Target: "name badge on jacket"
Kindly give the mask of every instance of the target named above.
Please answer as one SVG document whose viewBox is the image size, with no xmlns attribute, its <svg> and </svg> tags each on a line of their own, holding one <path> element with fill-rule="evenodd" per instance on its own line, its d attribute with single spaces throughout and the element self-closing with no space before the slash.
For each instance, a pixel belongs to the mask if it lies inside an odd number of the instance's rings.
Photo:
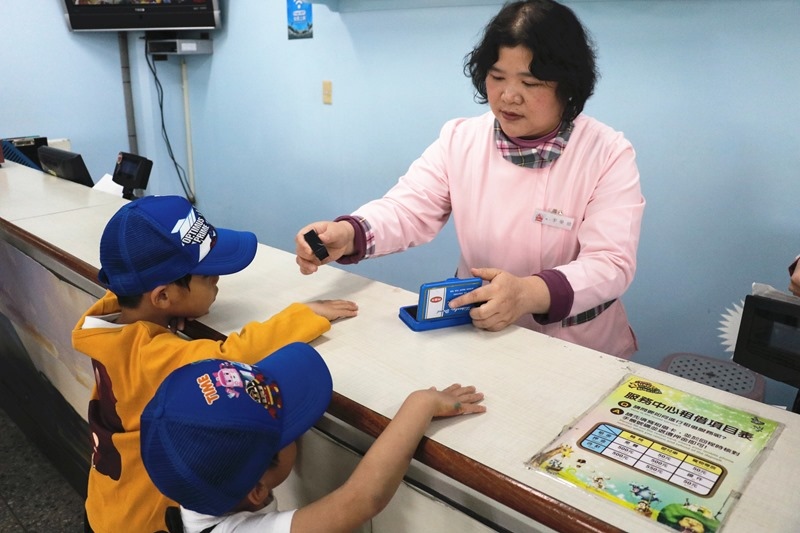
<svg viewBox="0 0 800 533">
<path fill-rule="evenodd" d="M 534 221 L 545 225 L 567 230 L 571 230 L 574 223 L 574 218 L 566 216 L 559 210 L 555 209 L 549 210 L 537 209 L 534 214 Z"/>
</svg>

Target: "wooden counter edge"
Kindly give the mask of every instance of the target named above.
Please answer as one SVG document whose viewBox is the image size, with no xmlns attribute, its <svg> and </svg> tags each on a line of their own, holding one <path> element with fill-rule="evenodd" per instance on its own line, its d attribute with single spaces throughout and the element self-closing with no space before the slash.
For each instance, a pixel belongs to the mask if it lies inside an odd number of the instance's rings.
<svg viewBox="0 0 800 533">
<path fill-rule="evenodd" d="M 586 532 L 615 533 L 624 531 L 591 515 L 549 496 L 482 464 L 431 439 L 423 437 L 414 457 L 422 463 L 480 493 L 546 526 L 563 533 L 581 533 Z M 98 286 L 98 269 L 7 221 L 0 217 L 0 229 L 11 237 L 11 244 L 22 242 L 35 248 Z M 389 423 L 389 419 L 354 401 L 334 391 L 328 413 L 368 435 L 376 439 Z M 224 340 L 227 336 L 197 321 L 191 321 L 184 332 L 190 337 Z"/>
</svg>

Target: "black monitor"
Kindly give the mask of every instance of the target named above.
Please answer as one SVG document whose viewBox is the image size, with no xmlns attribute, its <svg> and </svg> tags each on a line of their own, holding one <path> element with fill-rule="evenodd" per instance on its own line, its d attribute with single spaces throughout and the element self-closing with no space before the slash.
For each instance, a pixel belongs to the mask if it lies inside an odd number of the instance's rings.
<svg viewBox="0 0 800 533">
<path fill-rule="evenodd" d="M 47 137 L 37 136 L 30 136 L 28 137 L 16 137 L 3 139 L 4 142 L 9 143 L 20 153 L 26 157 L 34 165 L 27 165 L 40 170 L 40 163 L 38 159 L 38 148 L 48 144 Z M 24 165 L 28 163 L 20 163 Z"/>
<path fill-rule="evenodd" d="M 65 10 L 65 14 L 70 30 L 75 31 L 192 30 L 212 30 L 220 27 L 220 9 L 218 0 L 173 0 L 167 3 L 160 0 L 112 0 L 101 2 L 89 2 L 82 0 L 62 0 Z"/>
<path fill-rule="evenodd" d="M 747 295 L 745 302 L 733 357 L 733 361 L 768 377 L 796 387 L 800 387 L 800 304 L 762 296 Z M 800 396 L 799 394 L 792 411 L 798 412 Z"/>
<path fill-rule="evenodd" d="M 1 151 L 4 158 L 0 158 L 0 163 L 3 159 L 32 168 L 36 170 L 41 170 L 41 167 L 35 163 L 26 155 L 15 146 L 11 141 L 4 139 L 0 141 Z"/>
<path fill-rule="evenodd" d="M 38 154 L 43 171 L 58 177 L 89 187 L 93 187 L 94 183 L 90 175 L 80 154 L 75 153 L 48 146 L 41 146 L 38 150 Z"/>
</svg>

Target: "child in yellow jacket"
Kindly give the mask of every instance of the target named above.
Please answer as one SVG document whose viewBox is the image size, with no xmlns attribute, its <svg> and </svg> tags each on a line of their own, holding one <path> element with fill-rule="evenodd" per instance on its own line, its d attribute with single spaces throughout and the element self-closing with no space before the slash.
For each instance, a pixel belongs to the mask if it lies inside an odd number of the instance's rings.
<svg viewBox="0 0 800 533">
<path fill-rule="evenodd" d="M 330 300 L 291 305 L 265 322 L 250 322 L 237 334 L 230 334 L 224 342 L 204 339 L 189 340 L 176 334 L 185 321 L 205 315 L 216 298 L 218 276 L 242 271 L 253 259 L 258 245 L 253 233 L 215 228 L 185 199 L 178 196 L 149 196 L 124 205 L 109 221 L 100 240 L 100 280 L 110 291 L 84 314 L 72 332 L 73 347 L 91 357 L 96 381 L 88 412 L 93 450 L 86 502 L 86 531 L 118 533 L 123 531 L 152 532 L 167 531 L 166 510 L 177 505 L 156 490 L 143 466 L 139 447 L 140 414 L 164 378 L 173 370 L 193 361 L 214 358 L 249 363 L 258 361 L 291 342 L 309 342 L 330 329 L 330 320 L 357 315 L 357 305 L 346 300 Z"/>
</svg>

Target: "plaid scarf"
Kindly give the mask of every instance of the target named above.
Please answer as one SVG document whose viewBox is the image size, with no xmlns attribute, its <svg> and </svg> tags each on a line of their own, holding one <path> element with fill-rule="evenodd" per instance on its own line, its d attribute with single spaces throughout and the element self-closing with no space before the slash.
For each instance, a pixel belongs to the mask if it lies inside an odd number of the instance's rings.
<svg viewBox="0 0 800 533">
<path fill-rule="evenodd" d="M 548 166 L 560 156 L 566 146 L 574 126 L 574 122 L 562 122 L 555 137 L 534 148 L 524 148 L 517 145 L 501 130 L 499 123 L 496 119 L 494 123 L 495 137 L 497 147 L 505 159 L 518 166 L 529 168 L 543 168 Z"/>
</svg>

